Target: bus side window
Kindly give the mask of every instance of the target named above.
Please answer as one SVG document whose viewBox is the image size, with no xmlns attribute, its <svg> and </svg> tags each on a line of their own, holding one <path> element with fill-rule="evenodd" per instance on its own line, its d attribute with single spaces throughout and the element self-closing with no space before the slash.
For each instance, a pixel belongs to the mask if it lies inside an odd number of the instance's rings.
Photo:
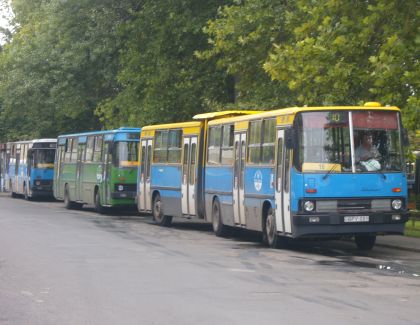
<svg viewBox="0 0 420 325">
<path fill-rule="evenodd" d="M 87 139 L 86 152 L 85 161 L 90 162 L 94 161 L 93 160 L 94 144 L 94 138 L 93 136 L 89 136 Z"/>
<path fill-rule="evenodd" d="M 168 147 L 168 163 L 181 163 L 181 153 L 182 149 L 181 144 L 182 134 L 182 130 L 170 130 L 169 132 Z"/>
<path fill-rule="evenodd" d="M 248 162 L 252 164 L 259 164 L 261 159 L 261 140 L 262 126 L 262 122 L 263 121 L 260 120 L 256 121 L 251 121 L 249 125 L 249 130 L 248 153 Z M 243 151 L 242 155 L 245 152 Z"/>
<path fill-rule="evenodd" d="M 68 138 L 66 148 L 64 161 L 66 162 L 70 162 L 71 160 L 71 155 L 73 142 L 73 138 Z"/>
<path fill-rule="evenodd" d="M 274 163 L 275 156 L 276 128 L 276 120 L 274 119 L 263 120 L 263 128 L 262 151 L 262 163 L 264 164 L 268 164 L 273 165 Z"/>
<path fill-rule="evenodd" d="M 93 161 L 96 162 L 101 162 L 102 158 L 102 136 L 96 136 L 95 139 L 94 152 L 93 157 Z"/>
<path fill-rule="evenodd" d="M 208 163 L 213 165 L 218 164 L 220 164 L 221 146 L 222 134 L 222 130 L 221 126 L 214 126 L 209 129 L 208 153 Z"/>
<path fill-rule="evenodd" d="M 221 151 L 222 151 L 221 158 L 221 163 L 224 164 L 233 165 L 233 153 L 234 131 L 234 126 L 232 125 L 224 125 L 223 128 L 223 139 Z"/>
<path fill-rule="evenodd" d="M 76 162 L 77 161 L 78 149 L 78 138 L 74 138 L 73 140 L 73 144 L 71 152 L 71 160 L 72 162 Z"/>
</svg>

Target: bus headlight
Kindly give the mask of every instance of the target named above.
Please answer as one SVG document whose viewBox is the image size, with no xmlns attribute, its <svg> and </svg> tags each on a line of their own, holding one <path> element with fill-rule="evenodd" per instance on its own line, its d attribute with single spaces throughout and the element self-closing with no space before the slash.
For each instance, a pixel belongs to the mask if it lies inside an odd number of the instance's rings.
<svg viewBox="0 0 420 325">
<path fill-rule="evenodd" d="M 117 191 L 123 191 L 124 190 L 124 186 L 122 185 L 118 185 L 117 189 L 119 190 Z"/>
<path fill-rule="evenodd" d="M 306 212 L 312 212 L 314 210 L 315 206 L 314 202 L 312 201 L 305 201 L 303 207 Z"/>
<path fill-rule="evenodd" d="M 41 181 L 37 180 L 39 181 L 35 181 L 35 185 L 38 186 L 42 185 L 41 184 Z"/>
<path fill-rule="evenodd" d="M 394 199 L 391 203 L 392 208 L 395 210 L 400 210 L 402 207 L 402 201 L 399 199 Z"/>
</svg>

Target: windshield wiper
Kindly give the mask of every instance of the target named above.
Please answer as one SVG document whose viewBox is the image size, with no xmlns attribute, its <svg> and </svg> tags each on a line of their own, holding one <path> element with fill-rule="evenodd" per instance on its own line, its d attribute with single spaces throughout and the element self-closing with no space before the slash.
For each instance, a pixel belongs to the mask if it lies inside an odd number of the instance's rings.
<svg viewBox="0 0 420 325">
<path fill-rule="evenodd" d="M 322 178 L 324 180 L 331 174 L 334 169 L 336 169 L 336 165 L 340 162 L 338 161 L 333 161 L 332 164 L 332 166 L 328 171 Z"/>
</svg>

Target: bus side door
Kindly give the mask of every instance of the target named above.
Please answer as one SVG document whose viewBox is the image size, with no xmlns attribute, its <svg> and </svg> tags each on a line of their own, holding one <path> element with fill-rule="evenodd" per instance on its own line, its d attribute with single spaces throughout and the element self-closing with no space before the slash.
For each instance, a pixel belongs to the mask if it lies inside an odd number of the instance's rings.
<svg viewBox="0 0 420 325">
<path fill-rule="evenodd" d="M 241 133 L 235 133 L 234 148 L 235 159 L 234 164 L 234 173 L 233 196 L 234 220 L 235 224 L 240 225 L 245 225 L 246 223 L 245 217 L 244 192 L 244 177 L 245 169 L 246 147 L 246 131 Z"/>
<path fill-rule="evenodd" d="M 198 139 L 196 135 L 191 137 L 184 137 L 184 144 L 182 174 L 181 194 L 182 198 L 182 215 L 195 215 L 196 213 L 195 192 L 196 194 L 196 163 L 197 145 Z"/>
<path fill-rule="evenodd" d="M 139 194 L 139 204 L 140 210 L 145 211 L 151 211 L 151 179 L 150 174 L 151 168 L 152 146 L 152 139 L 141 140 L 141 160 L 139 189 L 140 189 Z"/>
<path fill-rule="evenodd" d="M 76 166 L 76 172 L 75 197 L 76 201 L 82 201 L 83 199 L 83 189 L 82 191 L 83 185 L 83 166 L 84 156 L 86 145 L 87 144 L 79 144 L 78 148 Z"/>
<path fill-rule="evenodd" d="M 277 148 L 276 171 L 276 190 L 275 194 L 276 210 L 276 226 L 278 231 L 282 232 L 291 233 L 291 224 L 290 201 L 290 151 L 285 147 L 284 140 L 284 130 L 277 130 Z"/>
</svg>

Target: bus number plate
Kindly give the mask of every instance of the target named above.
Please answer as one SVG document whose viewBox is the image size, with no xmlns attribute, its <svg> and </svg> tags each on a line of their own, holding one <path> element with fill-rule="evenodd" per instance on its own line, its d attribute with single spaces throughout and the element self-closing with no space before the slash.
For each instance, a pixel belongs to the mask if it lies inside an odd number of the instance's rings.
<svg viewBox="0 0 420 325">
<path fill-rule="evenodd" d="M 369 222 L 369 216 L 345 216 L 344 218 L 344 222 L 347 223 L 367 222 Z"/>
</svg>

